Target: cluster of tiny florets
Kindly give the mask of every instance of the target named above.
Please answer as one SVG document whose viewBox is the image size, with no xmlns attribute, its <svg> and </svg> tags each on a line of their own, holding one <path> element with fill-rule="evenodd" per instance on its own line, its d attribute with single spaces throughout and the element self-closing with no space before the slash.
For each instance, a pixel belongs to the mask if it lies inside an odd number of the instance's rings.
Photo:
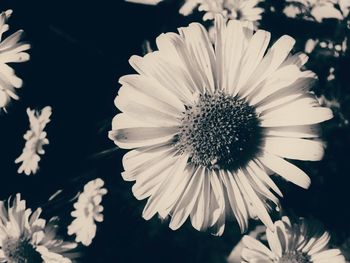
<svg viewBox="0 0 350 263">
<path fill-rule="evenodd" d="M 245 100 L 229 95 L 222 93 L 216 93 L 214 94 L 201 94 L 195 104 L 187 106 L 182 118 L 179 135 L 178 133 L 175 144 L 179 151 L 189 153 L 191 162 L 195 164 L 202 165 L 211 168 L 225 168 L 240 167 L 253 154 L 257 152 L 260 138 L 259 133 L 260 129 L 257 115 L 254 108 L 249 105 Z"/>
<path fill-rule="evenodd" d="M 300 253 L 295 251 L 291 251 L 291 252 L 286 253 L 276 262 L 279 263 L 308 263 L 309 261 L 309 257 L 303 253 Z"/>
<path fill-rule="evenodd" d="M 3 242 L 2 247 L 2 251 L 3 251 L 8 263 L 35 263 L 43 261 L 39 253 L 35 250 L 34 246 L 30 243 L 29 239 L 27 239 L 23 237 L 23 238 L 18 239 L 12 238 L 8 238 L 4 241 Z"/>
</svg>

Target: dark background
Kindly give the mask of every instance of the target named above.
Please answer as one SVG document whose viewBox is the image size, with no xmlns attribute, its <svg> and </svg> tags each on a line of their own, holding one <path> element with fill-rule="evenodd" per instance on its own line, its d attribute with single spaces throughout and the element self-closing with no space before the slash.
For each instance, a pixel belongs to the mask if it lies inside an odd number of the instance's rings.
<svg viewBox="0 0 350 263">
<path fill-rule="evenodd" d="M 187 25 L 191 21 L 200 21 L 202 14 L 196 13 L 188 18 L 177 14 L 180 4 L 176 1 L 161 4 L 155 7 L 125 3 L 121 0 L 84 1 L 80 0 L 40 1 L 3 0 L 0 4 L 2 12 L 11 7 L 14 12 L 8 23 L 11 33 L 24 28 L 25 34 L 24 40 L 32 44 L 30 62 L 14 65 L 17 75 L 23 79 L 25 85 L 18 92 L 21 100 L 12 102 L 8 108 L 8 114 L 0 113 L 0 165 L 1 171 L 0 198 L 5 199 L 20 192 L 31 208 L 44 207 L 43 217 L 48 218 L 57 215 L 61 217 L 62 235 L 71 220 L 70 213 L 73 205 L 69 200 L 90 180 L 100 177 L 105 181 L 108 193 L 103 200 L 105 222 L 97 224 L 97 233 L 91 247 L 81 249 L 84 255 L 82 262 L 223 262 L 241 237 L 236 223 L 228 223 L 223 237 L 215 237 L 207 233 L 199 233 L 187 223 L 178 231 L 168 229 L 168 223 L 155 218 L 149 221 L 143 220 L 141 215 L 145 201 L 137 201 L 132 195 L 131 188 L 132 184 L 121 179 L 121 158 L 126 151 L 115 149 L 114 144 L 107 137 L 112 117 L 118 112 L 113 103 L 119 87 L 118 77 L 133 72 L 128 63 L 129 57 L 134 54 L 143 55 L 142 43 L 147 39 L 152 40 L 162 32 L 173 31 L 178 27 Z M 334 244 L 341 244 L 350 233 L 349 190 L 350 175 L 349 162 L 350 131 L 348 126 L 340 116 L 349 118 L 349 56 L 335 60 L 321 54 L 313 59 L 308 65 L 320 75 L 320 85 L 314 89 L 316 93 L 336 97 L 341 103 L 341 109 L 335 109 L 335 118 L 324 125 L 324 137 L 328 145 L 324 160 L 316 163 L 298 163 L 312 178 L 313 183 L 308 192 L 276 178 L 285 195 L 283 206 L 299 216 L 310 216 L 320 219 L 334 235 Z M 48 104 L 53 108 L 52 120 L 47 127 L 49 145 L 45 147 L 46 152 L 39 164 L 40 171 L 34 176 L 18 175 L 15 160 L 20 154 L 25 142 L 22 137 L 28 127 L 27 107 L 40 109 Z M 273 32 L 274 38 L 287 33 L 297 38 L 301 44 L 310 36 L 334 38 L 335 21 L 330 21 L 321 26 L 310 22 L 296 22 L 266 11 L 261 26 Z M 331 86 L 325 80 L 326 72 L 330 65 L 337 66 L 337 80 Z M 47 203 L 48 198 L 59 189 L 65 190 L 56 201 Z M 297 44 L 296 51 L 303 46 Z M 256 223 L 252 221 L 252 229 Z"/>
</svg>

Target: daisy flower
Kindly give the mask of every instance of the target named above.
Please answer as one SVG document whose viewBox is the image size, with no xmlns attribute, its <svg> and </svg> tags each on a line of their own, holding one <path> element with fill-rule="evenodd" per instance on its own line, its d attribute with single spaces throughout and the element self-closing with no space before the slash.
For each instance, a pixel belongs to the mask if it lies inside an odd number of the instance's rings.
<svg viewBox="0 0 350 263">
<path fill-rule="evenodd" d="M 306 263 L 310 262 L 319 263 L 324 263 L 328 262 L 337 263 L 345 263 L 345 259 L 340 250 L 338 249 L 329 249 L 329 244 L 330 236 L 328 232 L 324 231 L 321 225 L 314 221 L 309 221 L 304 219 L 300 219 L 295 223 L 290 221 L 289 217 L 284 217 L 280 220 L 275 222 L 276 231 L 274 233 L 268 229 L 266 231 L 267 239 L 269 247 L 267 247 L 259 241 L 249 236 L 243 236 L 243 243 L 245 247 L 242 251 L 242 262 L 255 262 L 274 263 L 278 262 L 293 263 Z"/>
<path fill-rule="evenodd" d="M 263 13 L 264 9 L 256 6 L 261 0 L 186 0 L 184 6 L 180 9 L 180 13 L 186 16 L 192 13 L 197 6 L 199 11 L 204 11 L 205 13 L 203 20 L 210 20 L 214 19 L 216 14 L 222 14 L 225 18 L 230 19 L 235 19 L 245 21 L 249 21 L 253 22 L 261 19 L 261 14 Z"/>
<path fill-rule="evenodd" d="M 14 70 L 7 63 L 13 63 L 24 62 L 29 60 L 29 53 L 23 52 L 30 48 L 30 44 L 19 42 L 23 33 L 23 30 L 19 30 L 13 34 L 9 36 L 3 40 L 2 37 L 4 32 L 8 31 L 9 27 L 6 23 L 8 19 L 12 13 L 12 10 L 8 10 L 1 13 L 0 16 L 0 108 L 4 108 L 5 110 L 11 98 L 17 100 L 19 99 L 15 92 L 15 88 L 20 88 L 22 85 L 22 80 L 16 76 Z"/>
<path fill-rule="evenodd" d="M 216 38 L 215 45 L 211 44 L 206 28 L 196 22 L 179 29 L 179 34 L 173 33 L 161 34 L 156 41 L 159 50 L 141 57 L 132 55 L 129 62 L 138 74 L 122 76 L 119 81 L 122 85 L 115 100 L 116 107 L 122 112 L 114 117 L 109 136 L 119 148 L 132 149 L 123 158 L 124 171 L 122 175 L 125 181 L 137 181 L 131 190 L 137 199 L 149 198 L 143 212 L 143 217 L 148 220 L 157 213 L 163 218 L 171 216 L 170 228 L 177 229 L 190 217 L 193 226 L 198 230 L 210 229 L 213 234 L 222 235 L 226 219 L 235 218 L 243 231 L 247 228 L 249 218 L 260 218 L 270 229 L 274 227 L 267 211 L 279 205 L 277 195 L 283 195 L 269 175 L 275 173 L 303 188 L 309 188 L 310 179 L 303 171 L 283 158 L 312 161 L 321 160 L 324 150 L 323 143 L 317 139 L 318 133 L 317 124 L 333 117 L 331 109 L 320 107 L 314 95 L 308 91 L 316 79 L 314 72 L 300 70 L 307 60 L 306 55 L 298 53 L 294 55 L 289 54 L 296 40 L 288 36 L 283 36 L 268 49 L 271 34 L 263 29 L 254 33 L 252 24 L 233 20 L 227 23 L 220 14 L 215 20 Z"/>
<path fill-rule="evenodd" d="M 350 0 L 286 0 L 286 5 L 284 11 L 285 15 L 292 18 L 300 17 L 307 20 L 314 20 L 321 23 L 323 19 L 328 18 L 332 18 L 342 20 L 348 16 L 349 12 L 350 4 Z"/>
<path fill-rule="evenodd" d="M 214 20 L 215 15 L 219 14 L 223 15 L 227 19 L 234 19 L 246 21 L 257 21 L 261 19 L 261 15 L 264 11 L 264 9 L 256 6 L 262 0 L 186 0 L 182 6 L 179 11 L 179 13 L 185 16 L 190 15 L 196 8 L 200 11 L 204 11 L 205 13 L 203 20 Z M 155 5 L 163 0 L 126 0 L 127 2 L 140 3 L 140 4 Z"/>
<path fill-rule="evenodd" d="M 95 221 L 99 222 L 103 222 L 103 214 L 100 213 L 103 211 L 103 206 L 100 204 L 102 200 L 102 196 L 107 193 L 107 189 L 103 188 L 104 182 L 102 179 L 98 178 L 89 182 L 84 186 L 84 190 L 79 196 L 78 201 L 74 205 L 75 210 L 70 214 L 75 218 L 72 223 L 68 227 L 68 234 L 71 235 L 76 234 L 76 241 L 81 243 L 86 246 L 89 246 L 96 234 L 96 226 Z"/>
<path fill-rule="evenodd" d="M 41 210 L 39 207 L 33 214 L 30 208 L 26 209 L 26 202 L 22 200 L 20 194 L 17 194 L 12 203 L 9 199 L 7 206 L 3 201 L 0 201 L 0 248 L 0 262 L 20 262 L 35 263 L 39 262 L 50 263 L 70 263 L 73 258 L 78 255 L 70 251 L 76 247 L 76 243 L 66 242 L 57 237 L 56 233 L 57 225 L 57 218 L 52 218 L 47 224 L 44 219 L 40 218 Z"/>
<path fill-rule="evenodd" d="M 46 137 L 47 134 L 44 130 L 48 122 L 50 122 L 50 118 L 52 111 L 50 106 L 47 106 L 40 111 L 32 110 L 29 108 L 27 108 L 27 113 L 29 118 L 30 126 L 30 130 L 27 131 L 23 137 L 26 141 L 25 146 L 23 150 L 21 155 L 15 160 L 15 163 L 22 163 L 18 169 L 18 173 L 25 173 L 26 175 L 35 174 L 39 168 L 38 163 L 41 159 L 39 155 L 43 155 L 45 152 L 42 146 L 49 144 L 49 141 Z"/>
</svg>

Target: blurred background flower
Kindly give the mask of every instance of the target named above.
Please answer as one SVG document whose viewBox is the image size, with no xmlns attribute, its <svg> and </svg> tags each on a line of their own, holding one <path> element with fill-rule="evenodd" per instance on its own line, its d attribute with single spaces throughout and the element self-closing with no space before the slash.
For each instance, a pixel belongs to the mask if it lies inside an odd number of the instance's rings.
<svg viewBox="0 0 350 263">
<path fill-rule="evenodd" d="M 266 246 L 262 243 L 249 235 L 244 236 L 242 241 L 244 246 L 241 256 L 243 260 L 241 262 L 288 262 L 305 263 L 309 262 L 322 263 L 324 262 L 345 263 L 345 259 L 340 249 L 331 249 L 329 246 L 330 236 L 328 232 L 324 230 L 321 224 L 314 220 L 301 219 L 294 221 L 285 216 L 282 219 L 275 222 L 276 229 L 275 233 L 266 228 L 266 233 L 268 246 Z"/>
<path fill-rule="evenodd" d="M 39 155 L 44 155 L 45 151 L 42 146 L 49 144 L 49 140 L 46 138 L 47 134 L 44 130 L 48 122 L 50 122 L 50 118 L 52 111 L 50 106 L 47 106 L 40 111 L 36 110 L 32 110 L 29 108 L 27 108 L 27 113 L 29 118 L 30 128 L 23 137 L 26 141 L 26 142 L 21 155 L 15 160 L 15 163 L 22 163 L 18 169 L 18 173 L 25 173 L 26 175 L 35 174 L 39 168 L 38 164 L 41 158 Z"/>
<path fill-rule="evenodd" d="M 87 183 L 84 187 L 84 191 L 79 195 L 78 200 L 74 205 L 75 210 L 70 214 L 75 218 L 72 223 L 68 227 L 68 234 L 71 235 L 76 234 L 76 242 L 81 242 L 84 246 L 89 246 L 96 234 L 96 226 L 95 222 L 103 222 L 103 216 L 102 212 L 104 207 L 100 204 L 102 200 L 102 196 L 106 194 L 107 190 L 103 188 L 104 182 L 102 179 L 98 178 L 94 180 Z"/>
</svg>

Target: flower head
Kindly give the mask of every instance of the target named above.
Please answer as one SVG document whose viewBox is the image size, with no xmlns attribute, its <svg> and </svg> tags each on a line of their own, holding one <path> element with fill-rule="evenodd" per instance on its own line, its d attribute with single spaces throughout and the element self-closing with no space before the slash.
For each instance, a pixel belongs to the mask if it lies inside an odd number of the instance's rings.
<svg viewBox="0 0 350 263">
<path fill-rule="evenodd" d="M 205 13 L 203 20 L 213 20 L 215 16 L 219 14 L 223 15 L 227 19 L 235 19 L 245 21 L 257 21 L 261 19 L 261 14 L 263 13 L 264 9 L 256 6 L 262 0 L 186 0 L 182 6 L 179 11 L 179 13 L 185 16 L 190 15 L 196 8 L 200 11 L 204 11 Z M 126 0 L 127 2 L 140 3 L 140 4 L 155 5 L 163 0 Z"/>
<path fill-rule="evenodd" d="M 259 241 L 249 236 L 243 236 L 243 243 L 245 246 L 242 251 L 242 262 L 247 262 L 296 263 L 307 263 L 311 262 L 318 263 L 328 262 L 337 263 L 345 263 L 344 257 L 339 249 L 329 249 L 329 244 L 330 236 L 328 232 L 324 231 L 321 225 L 316 221 L 309 221 L 304 219 L 300 219 L 296 222 L 291 222 L 288 217 L 283 217 L 282 220 L 275 222 L 276 231 L 274 232 L 268 229 L 266 231 L 267 239 L 269 247 L 267 247 Z"/>
<path fill-rule="evenodd" d="M 79 196 L 78 201 L 74 205 L 75 210 L 70 214 L 75 218 L 72 223 L 68 227 L 68 234 L 71 235 L 76 234 L 76 241 L 81 243 L 86 246 L 90 245 L 96 233 L 96 226 L 95 221 L 99 222 L 103 222 L 103 216 L 101 213 L 103 210 L 103 206 L 100 204 L 102 200 L 102 196 L 107 193 L 107 189 L 103 188 L 104 182 L 102 179 L 98 178 L 89 182 L 84 186 L 84 190 Z"/>
<path fill-rule="evenodd" d="M 192 13 L 193 9 L 197 7 L 199 11 L 203 11 L 206 12 L 202 20 L 210 20 L 215 18 L 215 15 L 219 14 L 223 15 L 226 19 L 235 19 L 245 21 L 249 21 L 253 22 L 261 19 L 261 14 L 263 13 L 264 9 L 256 6 L 261 0 L 186 0 L 185 4 L 180 10 L 180 14 L 187 15 Z"/>
<path fill-rule="evenodd" d="M 332 118 L 332 110 L 320 107 L 316 99 L 309 91 L 316 78 L 314 73 L 300 69 L 308 58 L 303 54 L 289 55 L 295 41 L 290 36 L 282 36 L 269 50 L 270 32 L 259 30 L 254 34 L 252 25 L 231 19 L 227 24 L 222 16 L 217 16 L 215 23 L 216 33 L 215 46 L 211 44 L 208 33 L 202 25 L 195 23 L 179 30 L 180 34 L 170 33 L 160 35 L 157 39 L 158 50 L 142 57 L 132 56 L 129 62 L 139 74 L 123 76 L 120 80 L 121 86 L 114 104 L 123 112 L 115 116 L 109 136 L 120 148 L 133 149 L 123 157 L 123 178 L 128 181 L 136 181 L 132 190 L 137 199 L 149 198 L 142 215 L 147 220 L 159 213 L 162 218 L 171 215 L 170 228 L 177 229 L 190 217 L 193 226 L 199 230 L 211 229 L 214 234 L 222 234 L 226 219 L 236 218 L 243 232 L 247 227 L 249 218 L 259 218 L 270 228 L 274 227 L 267 211 L 279 204 L 277 195 L 283 196 L 269 174 L 275 173 L 303 188 L 309 188 L 310 178 L 301 170 L 283 158 L 314 161 L 321 159 L 324 151 L 323 144 L 317 138 L 319 133 L 315 124 Z"/>
<path fill-rule="evenodd" d="M 22 85 L 22 80 L 16 76 L 14 70 L 7 63 L 13 63 L 24 62 L 29 60 L 29 54 L 23 51 L 30 49 L 30 45 L 26 43 L 19 42 L 21 37 L 23 33 L 23 30 L 19 30 L 13 34 L 2 40 L 2 36 L 9 28 L 8 24 L 6 24 L 7 20 L 10 16 L 12 14 L 12 10 L 8 10 L 1 13 L 0 16 L 0 108 L 5 108 L 8 104 L 11 98 L 18 100 L 18 97 L 15 92 L 15 88 L 20 88 Z"/>
<path fill-rule="evenodd" d="M 0 201 L 0 242 L 1 246 L 0 251 L 0 262 L 16 263 L 21 262 L 35 263 L 39 262 L 50 263 L 70 263 L 72 258 L 77 255 L 70 252 L 76 247 L 76 243 L 66 242 L 57 237 L 56 233 L 57 225 L 57 218 L 52 218 L 47 224 L 44 219 L 40 218 L 41 210 L 39 207 L 33 214 L 31 209 L 26 209 L 26 204 L 24 200 L 21 200 L 20 194 L 17 194 L 11 205 L 10 199 L 7 207 L 4 202 Z"/>
<path fill-rule="evenodd" d="M 39 168 L 38 163 L 41 159 L 39 155 L 43 155 L 46 151 L 42 147 L 50 143 L 46 137 L 47 134 L 44 130 L 48 122 L 50 122 L 50 118 L 52 111 L 50 106 L 47 106 L 40 111 L 32 110 L 29 108 L 27 108 L 27 113 L 29 118 L 30 126 L 30 130 L 27 131 L 23 137 L 26 141 L 26 143 L 22 153 L 15 161 L 15 163 L 22 163 L 18 170 L 18 173 L 25 173 L 26 175 L 35 174 Z"/>
</svg>

